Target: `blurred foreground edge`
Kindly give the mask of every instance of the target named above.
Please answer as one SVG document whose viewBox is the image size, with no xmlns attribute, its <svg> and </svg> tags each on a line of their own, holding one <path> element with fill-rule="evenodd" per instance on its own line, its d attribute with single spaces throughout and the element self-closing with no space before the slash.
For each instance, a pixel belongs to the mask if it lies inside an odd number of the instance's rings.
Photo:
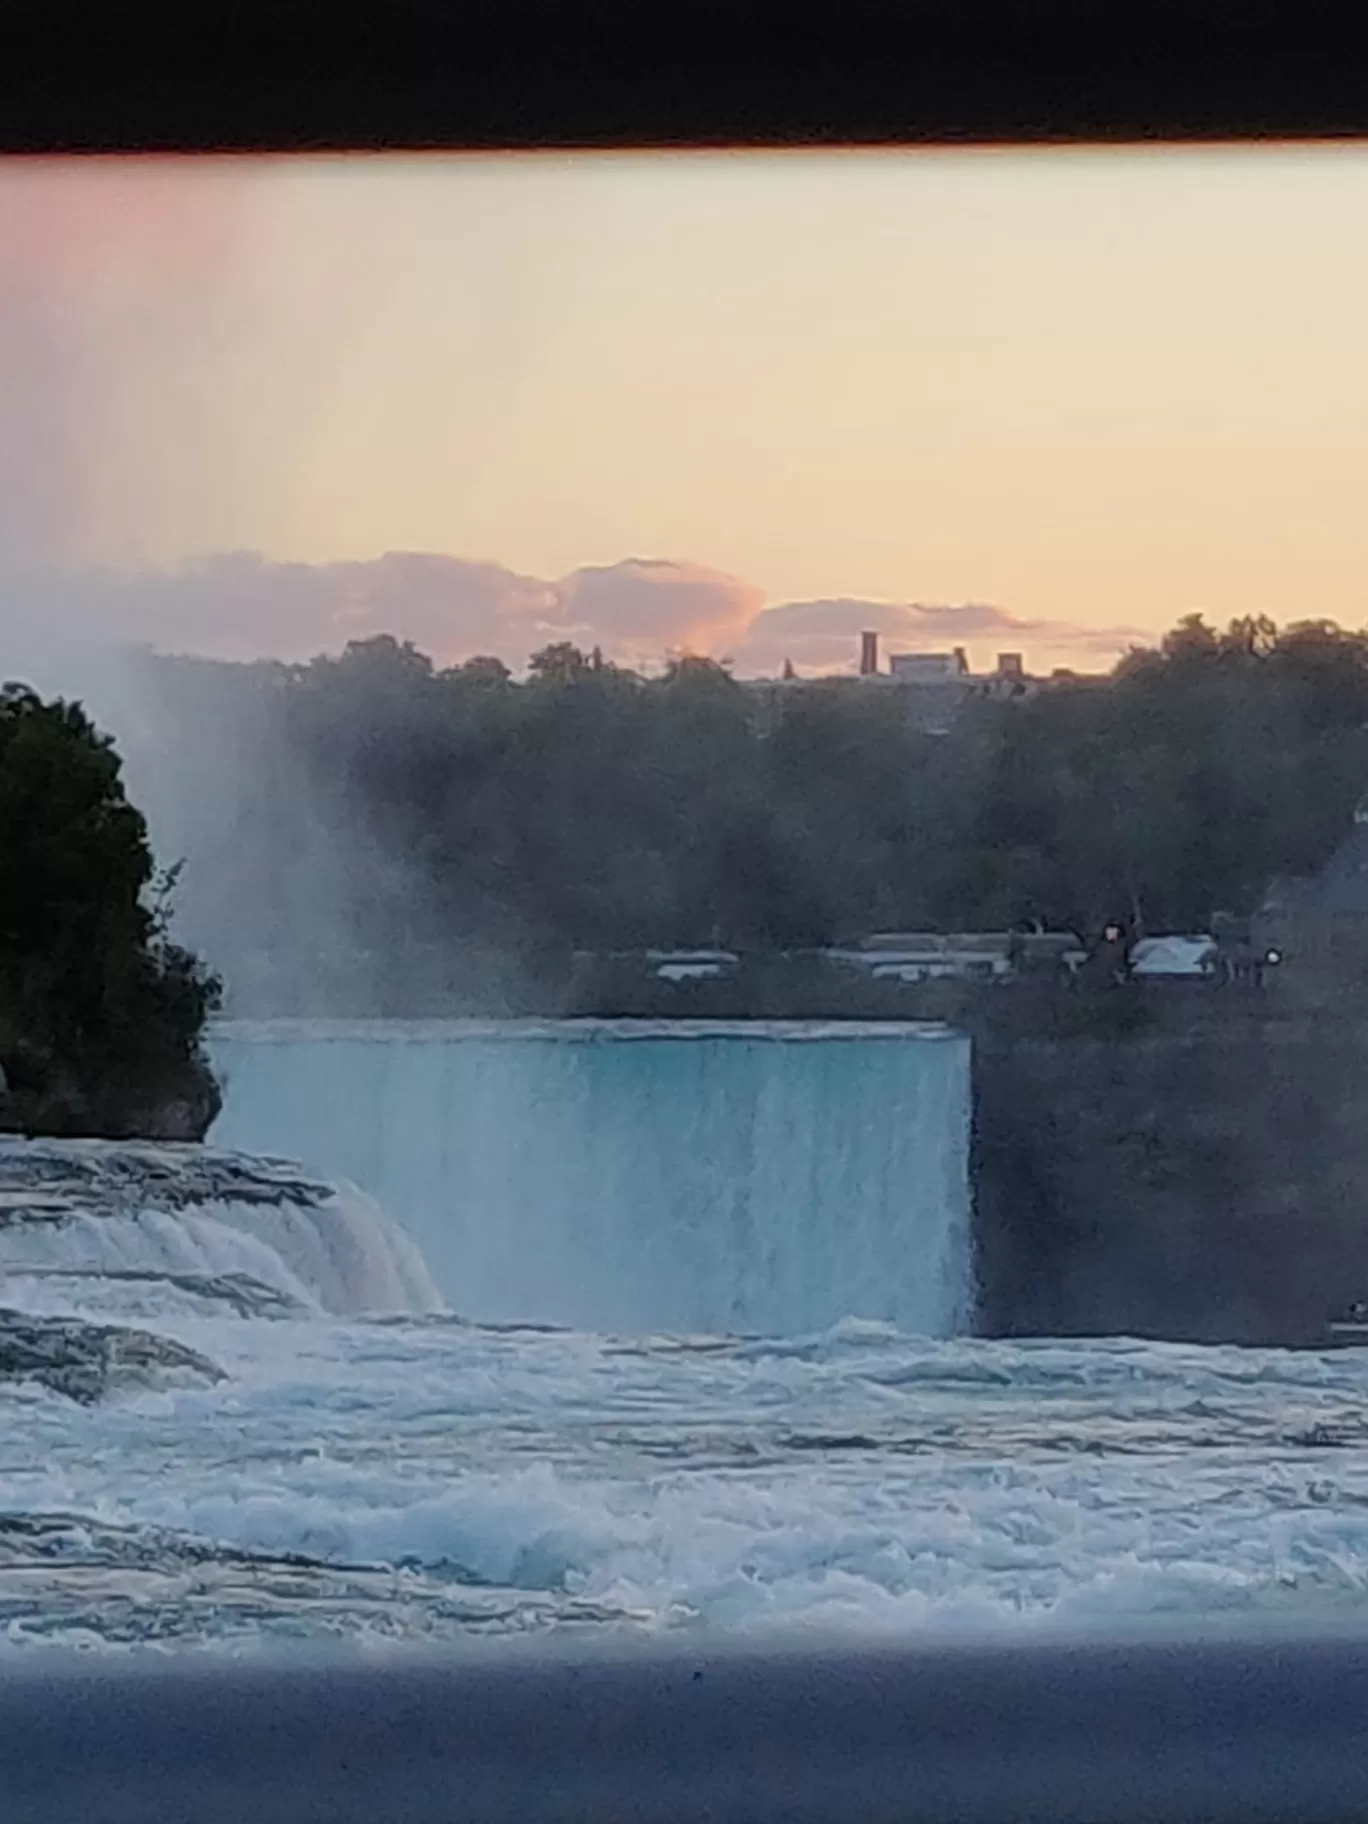
<svg viewBox="0 0 1368 1824">
<path fill-rule="evenodd" d="M 1124 1642 L 1034 1637 L 907 1649 L 700 1650 L 684 1646 L 484 1641 L 450 1658 L 336 1660 L 70 1657 L 35 1651 L 0 1660 L 0 1791 L 7 1824 L 229 1824 L 452 1824 L 566 1824 L 572 1820 L 731 1824 L 1026 1824 L 1349 1824 L 1368 1815 L 1368 1636 L 1162 1637 L 1151 1631 Z"/>
<path fill-rule="evenodd" d="M 949 144 L 1334 137 L 1368 134 L 1368 77 L 1356 43 L 1359 10 L 1342 0 L 841 0 L 840 5 L 752 0 L 396 0 L 7 0 L 0 12 L 0 151 L 156 151 Z"/>
</svg>

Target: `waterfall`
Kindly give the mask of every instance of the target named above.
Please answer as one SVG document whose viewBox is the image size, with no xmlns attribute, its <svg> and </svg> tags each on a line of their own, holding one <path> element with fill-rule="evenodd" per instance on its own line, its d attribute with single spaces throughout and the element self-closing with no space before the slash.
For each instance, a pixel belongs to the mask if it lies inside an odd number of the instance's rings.
<svg viewBox="0 0 1368 1824">
<path fill-rule="evenodd" d="M 226 1145 L 280 1152 L 356 1181 L 406 1226 L 455 1310 L 484 1321 L 547 1321 L 605 1330 L 807 1332 L 854 1315 L 937 1336 L 965 1328 L 970 1308 L 968 1039 L 941 1027 L 879 1024 L 577 1022 L 224 1024 L 212 1042 L 226 1097 L 214 1139 Z"/>
<path fill-rule="evenodd" d="M 338 1314 L 427 1312 L 443 1304 L 413 1240 L 355 1185 L 322 1179 L 283 1162 L 188 1146 L 82 1141 L 0 1142 L 0 1287 L 37 1276 L 122 1279 L 159 1274 L 201 1281 L 245 1281 L 304 1308 Z"/>
</svg>

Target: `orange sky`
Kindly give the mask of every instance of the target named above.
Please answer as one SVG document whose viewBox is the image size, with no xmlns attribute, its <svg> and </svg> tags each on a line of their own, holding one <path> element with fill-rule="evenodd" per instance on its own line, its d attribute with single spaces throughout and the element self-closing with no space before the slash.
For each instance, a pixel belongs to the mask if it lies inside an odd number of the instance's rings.
<svg viewBox="0 0 1368 1824">
<path fill-rule="evenodd" d="M 907 643 L 945 644 L 958 628 L 981 663 L 1008 644 L 1045 663 L 1094 663 L 1189 611 L 1367 621 L 1368 517 L 1360 503 L 1368 446 L 1368 149 L 573 157 L 0 167 L 0 570 L 25 569 L 0 612 L 87 615 L 185 647 L 310 650 L 385 622 L 449 656 L 503 642 L 511 656 L 565 626 L 635 656 L 686 642 L 733 654 L 744 669 L 841 663 L 863 618 Z M 70 578 L 72 564 L 180 566 L 194 573 L 147 583 Z M 379 558 L 391 551 L 462 559 L 455 569 Z"/>
</svg>

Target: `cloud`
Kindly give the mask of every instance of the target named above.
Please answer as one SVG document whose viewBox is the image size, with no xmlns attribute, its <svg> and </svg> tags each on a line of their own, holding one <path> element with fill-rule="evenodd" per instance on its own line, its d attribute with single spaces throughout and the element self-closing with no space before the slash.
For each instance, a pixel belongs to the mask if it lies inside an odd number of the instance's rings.
<svg viewBox="0 0 1368 1824">
<path fill-rule="evenodd" d="M 558 588 L 498 566 L 434 554 L 390 553 L 372 561 L 314 565 L 272 562 L 253 552 L 218 555 L 169 570 L 27 571 L 0 582 L 6 648 L 10 654 L 57 653 L 78 645 L 151 645 L 161 651 L 240 659 L 265 655 L 299 661 L 379 632 L 395 632 L 444 661 L 478 652 L 495 652 L 521 664 L 530 649 L 555 636 L 564 618 Z"/>
<path fill-rule="evenodd" d="M 538 579 L 500 565 L 436 553 L 392 552 L 372 560 L 314 564 L 273 561 L 253 552 L 214 555 L 171 569 L 34 569 L 0 578 L 0 671 L 49 679 L 74 655 L 130 644 L 231 659 L 271 656 L 300 661 L 384 631 L 412 641 L 442 664 L 489 652 L 519 669 L 536 648 L 558 638 L 599 646 L 617 661 L 646 666 L 681 648 L 731 658 L 739 675 L 776 675 L 787 658 L 804 674 L 852 669 L 862 629 L 879 630 L 885 651 L 968 646 L 979 670 L 1001 649 L 1024 650 L 1030 665 L 1106 663 L 1140 634 L 1129 628 L 1085 629 L 1061 623 L 1020 619 L 995 606 L 898 604 L 846 597 L 765 605 L 760 589 L 734 576 L 686 561 L 633 559 L 582 568 L 559 580 Z"/>
<path fill-rule="evenodd" d="M 739 633 L 764 604 L 760 591 L 734 577 L 690 563 L 638 559 L 583 568 L 556 582 L 523 575 L 498 564 L 429 553 L 390 552 L 374 560 L 315 565 L 274 562 L 250 552 L 221 554 L 168 570 L 32 570 L 0 582 L 6 645 L 11 656 L 68 651 L 75 645 L 129 643 L 232 659 L 269 655 L 297 661 L 385 631 L 412 641 L 443 664 L 490 652 L 516 667 L 548 640 L 573 639 L 630 663 L 658 660 L 671 649 L 705 650 Z"/>
<path fill-rule="evenodd" d="M 632 661 L 657 660 L 670 648 L 713 652 L 719 643 L 735 638 L 763 608 L 763 592 L 731 575 L 686 562 L 630 559 L 611 565 L 580 568 L 559 586 L 566 622 L 586 638 Z"/>
</svg>

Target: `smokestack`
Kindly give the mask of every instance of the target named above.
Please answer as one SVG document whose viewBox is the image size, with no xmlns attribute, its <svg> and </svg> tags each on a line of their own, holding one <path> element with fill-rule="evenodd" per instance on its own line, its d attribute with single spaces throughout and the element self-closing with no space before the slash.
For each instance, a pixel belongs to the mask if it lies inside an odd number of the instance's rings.
<svg viewBox="0 0 1368 1824">
<path fill-rule="evenodd" d="M 875 675 L 878 671 L 878 632 L 866 629 L 861 635 L 860 675 L 865 676 Z"/>
<path fill-rule="evenodd" d="M 969 671 L 966 648 L 962 647 L 954 647 L 953 653 L 959 675 L 965 675 Z"/>
</svg>

